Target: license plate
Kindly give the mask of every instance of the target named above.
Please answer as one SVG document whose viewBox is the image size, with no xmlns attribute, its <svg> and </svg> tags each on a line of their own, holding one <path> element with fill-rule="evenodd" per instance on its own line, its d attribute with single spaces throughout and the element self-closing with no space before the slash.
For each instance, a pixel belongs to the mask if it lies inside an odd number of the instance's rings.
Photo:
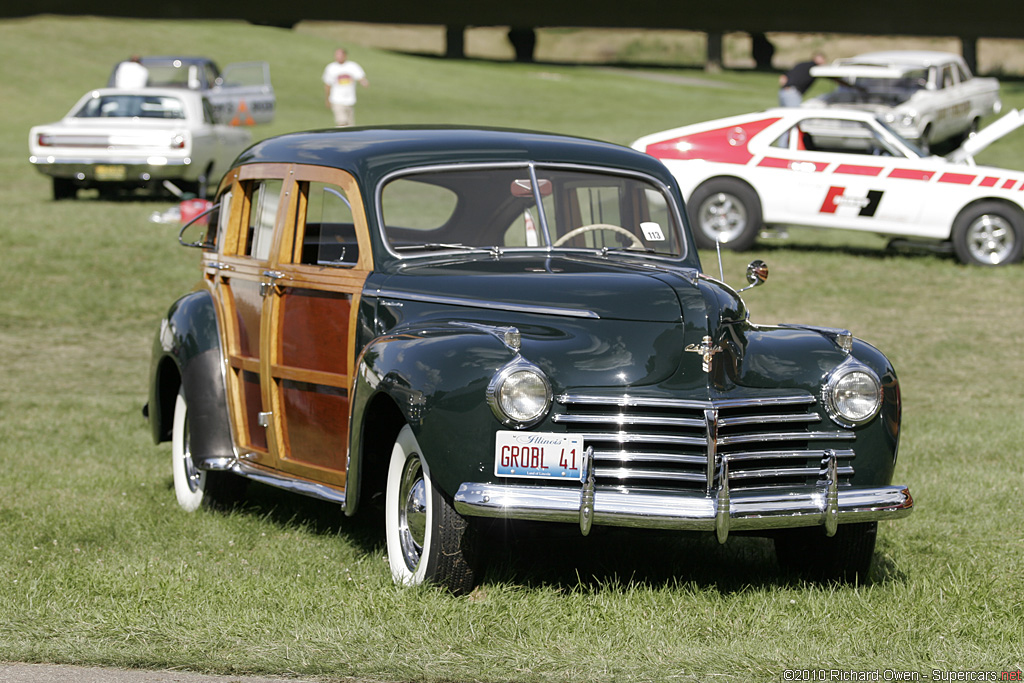
<svg viewBox="0 0 1024 683">
<path fill-rule="evenodd" d="M 118 181 L 126 179 L 126 167 L 121 165 L 96 165 L 94 171 L 96 180 L 103 181 Z"/>
<path fill-rule="evenodd" d="M 547 479 L 582 480 L 583 464 L 583 440 L 581 435 L 557 433 L 500 431 L 496 433 L 495 452 L 495 467 L 494 471 L 496 476 Z"/>
</svg>

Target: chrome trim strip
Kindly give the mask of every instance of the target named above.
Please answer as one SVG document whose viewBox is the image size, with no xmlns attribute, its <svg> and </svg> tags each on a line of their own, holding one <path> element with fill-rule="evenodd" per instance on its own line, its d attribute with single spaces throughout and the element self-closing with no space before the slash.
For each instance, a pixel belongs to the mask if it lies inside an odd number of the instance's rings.
<svg viewBox="0 0 1024 683">
<path fill-rule="evenodd" d="M 648 407 L 689 409 L 763 407 L 767 406 L 814 405 L 818 400 L 809 394 L 759 398 L 719 400 L 695 400 L 643 397 L 619 396 L 605 396 L 586 394 L 560 394 L 555 400 L 562 404 L 597 405 L 605 405 L 619 407 Z"/>
<path fill-rule="evenodd" d="M 720 426 L 725 427 L 764 424 L 787 423 L 809 423 L 821 421 L 821 416 L 816 414 L 779 414 L 775 415 L 770 415 L 723 418 L 719 421 Z"/>
<path fill-rule="evenodd" d="M 774 529 L 825 525 L 828 517 L 834 516 L 837 524 L 899 518 L 911 513 L 914 499 L 905 485 L 849 489 L 835 488 L 835 503 L 830 502 L 831 492 L 824 487 L 791 487 L 753 491 L 730 492 L 727 518 L 729 531 Z M 599 489 L 595 491 L 593 524 L 623 527 L 715 531 L 720 522 L 716 497 L 712 496 L 635 490 Z M 491 484 L 466 482 L 461 485 L 455 497 L 455 507 L 460 514 L 496 518 L 579 523 L 580 488 Z"/>
<path fill-rule="evenodd" d="M 452 297 L 421 294 L 392 290 L 378 290 L 365 295 L 375 295 L 380 298 L 385 298 L 416 301 L 420 302 L 490 309 L 510 312 L 531 313 L 593 319 L 601 319 L 595 311 L 580 309 L 570 309 L 537 305 L 526 305 L 459 297 Z"/>
<path fill-rule="evenodd" d="M 822 432 L 784 432 L 757 434 L 748 434 L 732 436 L 724 436 L 720 438 L 719 445 L 731 445 L 735 444 L 792 441 L 831 440 L 856 440 L 856 435 L 851 432 Z"/>
<path fill-rule="evenodd" d="M 708 439 L 704 436 L 696 437 L 652 434 L 638 434 L 626 432 L 609 432 L 607 433 L 584 433 L 580 435 L 586 442 L 644 443 L 661 444 L 678 444 L 705 447 L 708 443 Z"/>
<path fill-rule="evenodd" d="M 829 450 L 816 450 L 784 451 L 746 451 L 729 453 L 729 458 L 731 462 L 760 461 L 768 459 L 796 459 L 803 460 L 815 457 L 823 461 L 828 456 Z M 854 450 L 833 450 L 839 459 L 851 459 L 855 457 Z"/>
<path fill-rule="evenodd" d="M 345 493 L 336 489 L 320 484 L 261 469 L 243 461 L 237 461 L 231 466 L 230 471 L 236 474 L 271 486 L 344 506 L 346 498 Z"/>
<path fill-rule="evenodd" d="M 637 462 L 703 465 L 706 460 L 706 455 L 693 455 L 662 453 L 654 453 L 619 451 L 595 451 L 595 460 L 603 462 L 609 462 L 630 463 Z"/>
<path fill-rule="evenodd" d="M 697 482 L 702 483 L 706 481 L 704 473 L 694 473 L 626 468 L 610 468 L 596 467 L 595 476 L 603 478 L 659 480 Z M 820 469 L 815 468 L 812 473 L 816 475 L 820 473 Z"/>
<path fill-rule="evenodd" d="M 633 416 L 607 413 L 609 414 L 591 414 L 587 415 L 567 414 L 557 414 L 552 416 L 552 421 L 558 423 L 595 424 L 601 424 L 612 423 L 620 425 L 644 425 L 705 428 L 704 420 L 689 418 L 640 416 Z"/>
</svg>

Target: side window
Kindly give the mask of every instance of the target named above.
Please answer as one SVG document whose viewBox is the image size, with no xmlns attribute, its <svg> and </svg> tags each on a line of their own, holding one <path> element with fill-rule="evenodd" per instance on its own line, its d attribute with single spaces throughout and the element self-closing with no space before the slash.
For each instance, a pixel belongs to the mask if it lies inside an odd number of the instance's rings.
<svg viewBox="0 0 1024 683">
<path fill-rule="evenodd" d="M 359 253 L 350 201 L 341 187 L 319 182 L 302 183 L 302 191 L 306 193 L 305 217 L 299 217 L 298 224 L 304 226 L 299 262 L 308 265 L 343 267 L 354 267 L 358 261 Z"/>
<path fill-rule="evenodd" d="M 955 84 L 953 73 L 952 66 L 948 65 L 942 68 L 942 77 L 941 88 L 945 89 L 951 87 Z"/>
<path fill-rule="evenodd" d="M 251 186 L 250 209 L 249 213 L 245 254 L 259 260 L 268 260 L 272 244 L 273 232 L 283 181 L 279 179 L 255 180 Z"/>
</svg>

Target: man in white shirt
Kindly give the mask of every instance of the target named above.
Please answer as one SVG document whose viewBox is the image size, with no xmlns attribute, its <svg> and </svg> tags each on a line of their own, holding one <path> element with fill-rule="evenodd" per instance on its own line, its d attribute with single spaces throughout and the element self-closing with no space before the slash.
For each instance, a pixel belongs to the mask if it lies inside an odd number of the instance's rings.
<svg viewBox="0 0 1024 683">
<path fill-rule="evenodd" d="M 322 80 L 324 86 L 326 106 L 331 109 L 334 115 L 336 126 L 342 127 L 354 125 L 354 106 L 356 102 L 356 82 L 366 88 L 369 84 L 364 71 L 356 62 L 347 60 L 347 52 L 342 48 L 338 48 L 335 53 L 335 61 L 328 64 L 323 71 Z"/>
<path fill-rule="evenodd" d="M 148 69 L 141 64 L 141 60 L 138 55 L 134 55 L 127 61 L 121 62 L 116 69 L 114 81 L 114 87 L 119 88 L 132 89 L 146 87 L 148 79 Z"/>
</svg>

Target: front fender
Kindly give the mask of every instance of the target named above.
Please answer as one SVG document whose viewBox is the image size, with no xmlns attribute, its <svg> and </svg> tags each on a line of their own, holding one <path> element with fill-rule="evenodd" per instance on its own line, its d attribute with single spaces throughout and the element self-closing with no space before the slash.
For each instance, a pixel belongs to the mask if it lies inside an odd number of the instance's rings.
<svg viewBox="0 0 1024 683">
<path fill-rule="evenodd" d="M 228 411 L 223 359 L 219 335 L 216 308 L 211 294 L 205 290 L 198 290 L 183 297 L 174 303 L 161 321 L 159 331 L 154 342 L 151 366 L 149 408 L 149 418 L 153 438 L 156 443 L 170 439 L 175 398 L 182 386 L 189 409 L 190 442 L 197 465 L 207 459 L 230 457 L 234 455 Z"/>
<path fill-rule="evenodd" d="M 358 502 L 362 475 L 374 470 L 372 461 L 390 456 L 390 443 L 377 442 L 372 424 L 383 404 L 391 404 L 400 415 L 399 423 L 410 424 L 431 470 L 433 479 L 448 495 L 454 495 L 461 483 L 480 475 L 480 462 L 501 425 L 490 410 L 485 399 L 487 385 L 496 371 L 515 357 L 516 353 L 504 345 L 497 336 L 483 331 L 450 325 L 380 337 L 369 343 L 359 357 L 353 389 L 351 443 L 345 511 L 351 514 Z M 396 432 L 401 425 L 392 420 L 386 424 Z M 478 450 L 481 458 L 472 456 Z"/>
</svg>

